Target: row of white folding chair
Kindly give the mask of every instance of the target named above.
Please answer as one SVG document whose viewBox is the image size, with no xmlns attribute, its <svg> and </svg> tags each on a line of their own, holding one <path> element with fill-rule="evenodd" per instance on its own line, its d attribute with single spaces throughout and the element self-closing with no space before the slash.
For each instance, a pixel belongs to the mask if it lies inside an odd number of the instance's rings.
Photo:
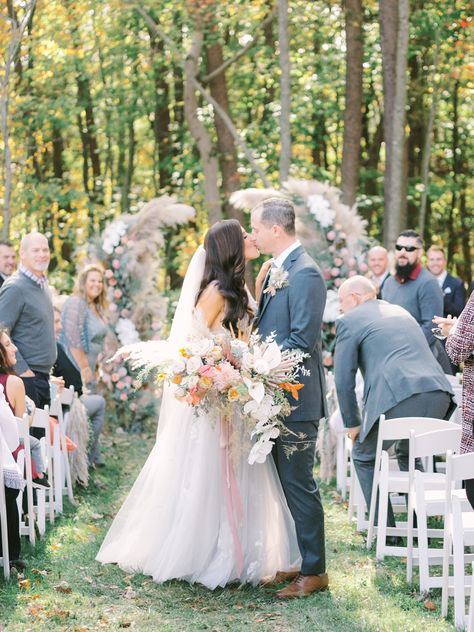
<svg viewBox="0 0 474 632">
<path fill-rule="evenodd" d="M 442 550 L 429 547 L 429 538 L 444 538 L 445 529 L 428 529 L 428 516 L 441 516 L 446 522 L 446 516 L 449 509 L 449 499 L 454 481 L 445 474 L 428 474 L 415 470 L 415 459 L 428 458 L 432 461 L 435 456 L 459 452 L 462 430 L 456 423 L 455 426 L 431 432 L 416 435 L 414 431 L 410 431 L 409 450 L 409 473 L 410 485 L 408 499 L 407 566 L 407 582 L 412 582 L 414 561 L 418 562 L 419 570 L 420 592 L 427 591 L 433 587 L 441 587 L 441 581 L 440 577 L 430 575 L 430 564 L 442 564 Z M 415 511 L 417 516 L 417 527 L 416 532 L 418 544 L 416 552 L 416 560 L 413 544 L 415 530 L 412 525 Z"/>
<path fill-rule="evenodd" d="M 55 516 L 54 505 L 54 480 L 53 457 L 51 443 L 51 435 L 49 407 L 46 405 L 44 409 L 36 408 L 34 412 L 31 428 L 41 428 L 44 432 L 44 436 L 40 441 L 43 459 L 45 465 L 46 471 L 50 486 L 49 488 L 44 488 L 47 514 L 50 523 L 54 523 Z M 41 513 L 41 520 L 38 520 L 38 526 L 40 534 L 43 535 L 45 531 L 45 521 L 43 521 Z"/>
<path fill-rule="evenodd" d="M 466 626 L 465 599 L 465 594 L 471 593 L 471 600 L 469 612 L 469 619 L 471 619 L 471 631 L 474 626 L 473 600 L 474 586 L 472 575 L 465 576 L 465 564 L 473 558 L 473 554 L 465 554 L 465 546 L 474 546 L 474 512 L 462 492 L 453 486 L 455 481 L 473 478 L 474 468 L 474 453 L 455 455 L 447 453 L 446 476 L 450 484 L 446 506 L 445 535 L 443 551 L 442 615 L 447 616 L 449 593 L 454 595 L 455 626 L 462 627 Z M 453 573 L 454 582 L 450 582 L 449 567 L 452 549 Z"/>
<path fill-rule="evenodd" d="M 385 555 L 405 556 L 407 552 L 406 547 L 394 547 L 386 545 L 386 537 L 390 535 L 397 536 L 407 536 L 408 523 L 398 523 L 396 527 L 386 527 L 386 520 L 388 509 L 388 496 L 390 492 L 395 491 L 399 493 L 408 493 L 410 472 L 395 472 L 390 470 L 388 455 L 383 449 L 384 441 L 396 441 L 410 438 L 410 431 L 414 430 L 416 435 L 440 429 L 459 428 L 458 424 L 444 420 L 422 417 L 409 417 L 386 420 L 382 414 L 379 421 L 378 438 L 376 452 L 368 530 L 367 548 L 371 547 L 375 533 L 374 521 L 377 501 L 379 505 L 377 535 L 377 559 L 383 559 Z M 383 488 L 379 490 L 381 481 L 383 483 Z M 432 474 L 435 479 L 438 475 Z"/>
<path fill-rule="evenodd" d="M 72 386 L 68 389 L 64 389 L 61 393 L 56 393 L 53 400 L 51 410 L 51 414 L 57 418 L 57 422 L 54 426 L 54 430 L 52 442 L 53 444 L 54 484 L 55 510 L 59 513 L 63 513 L 63 495 L 67 494 L 70 501 L 74 502 L 71 474 L 66 442 L 66 429 L 65 419 L 63 413 L 63 405 L 71 405 L 74 397 L 74 389 Z"/>
<path fill-rule="evenodd" d="M 3 455 L 2 451 L 3 447 L 2 434 L 0 429 L 0 522 L 1 530 L 2 554 L 0 557 L 0 563 L 3 568 L 3 572 L 5 579 L 9 579 L 10 575 L 9 555 L 8 534 L 6 504 L 3 469 Z"/>
<path fill-rule="evenodd" d="M 21 418 L 16 418 L 19 436 L 23 449 L 18 452 L 17 457 L 17 464 L 26 482 L 24 490 L 18 495 L 17 500 L 18 509 L 20 517 L 20 535 L 24 535 L 28 536 L 30 543 L 34 545 L 36 539 L 35 524 L 37 521 L 33 497 L 32 468 L 31 451 L 29 430 L 30 428 L 28 415 L 26 414 Z M 41 515 L 45 505 L 45 493 L 44 489 L 37 489 L 37 509 L 39 506 L 38 517 L 38 525 L 43 516 Z M 23 510 L 25 506 L 24 499 L 26 493 L 26 513 Z"/>
</svg>

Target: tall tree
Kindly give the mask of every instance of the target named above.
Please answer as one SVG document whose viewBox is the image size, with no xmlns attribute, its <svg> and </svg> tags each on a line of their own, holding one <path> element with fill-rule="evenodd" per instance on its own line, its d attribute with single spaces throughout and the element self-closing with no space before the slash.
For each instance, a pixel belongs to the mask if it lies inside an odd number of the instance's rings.
<svg viewBox="0 0 474 632">
<path fill-rule="evenodd" d="M 3 171 L 4 188 L 3 209 L 3 226 L 2 231 L 3 239 L 7 239 L 9 233 L 11 214 L 11 208 L 10 208 L 12 188 L 12 162 L 10 144 L 9 110 L 10 94 L 10 81 L 12 69 L 16 63 L 24 32 L 29 22 L 35 8 L 36 0 L 31 0 L 26 6 L 22 21 L 18 22 L 16 15 L 13 15 L 13 6 L 9 1 L 7 4 L 10 27 L 10 35 L 5 52 L 4 59 L 3 76 L 0 82 L 0 125 L 3 141 L 4 150 Z"/>
<path fill-rule="evenodd" d="M 407 67 L 409 20 L 409 0 L 380 0 L 380 16 L 383 63 L 385 152 L 386 156 L 384 182 L 384 242 L 387 247 L 392 247 L 401 229 L 402 200 L 405 190 L 405 137 L 407 78 Z"/>
<path fill-rule="evenodd" d="M 363 42 L 362 37 L 363 15 L 361 0 L 345 0 L 346 63 L 346 79 L 344 125 L 343 148 L 341 174 L 342 202 L 352 206 L 356 201 L 359 180 L 360 158 L 360 149 L 362 130 L 363 69 Z"/>
<path fill-rule="evenodd" d="M 288 179 L 291 161 L 291 131 L 290 124 L 291 102 L 291 75 L 288 24 L 288 0 L 278 0 L 278 28 L 279 48 L 280 70 L 281 74 L 280 79 L 280 146 L 281 144 L 279 165 L 280 183 L 284 182 Z"/>
</svg>

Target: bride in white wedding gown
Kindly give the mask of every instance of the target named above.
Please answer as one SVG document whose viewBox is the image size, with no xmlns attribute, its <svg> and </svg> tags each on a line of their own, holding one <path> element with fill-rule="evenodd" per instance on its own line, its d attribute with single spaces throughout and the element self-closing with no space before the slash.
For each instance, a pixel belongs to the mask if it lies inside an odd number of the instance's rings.
<svg viewBox="0 0 474 632">
<path fill-rule="evenodd" d="M 156 582 L 177 579 L 200 583 L 211 589 L 235 581 L 255 584 L 278 573 L 299 567 L 300 556 L 293 522 L 271 455 L 261 464 L 248 465 L 249 447 L 238 423 L 234 423 L 229 437 L 216 413 L 205 418 L 195 416 L 193 409 L 175 398 L 172 385 L 164 389 L 155 445 L 129 494 L 110 527 L 96 559 L 103 563 L 117 563 L 125 572 L 140 572 L 151 576 Z M 194 334 L 219 330 L 248 316 L 250 310 L 244 282 L 245 259 L 256 258 L 259 254 L 236 220 L 225 220 L 214 225 L 206 234 L 205 249 L 199 248 L 189 266 L 172 326 L 170 341 L 178 345 Z"/>
</svg>

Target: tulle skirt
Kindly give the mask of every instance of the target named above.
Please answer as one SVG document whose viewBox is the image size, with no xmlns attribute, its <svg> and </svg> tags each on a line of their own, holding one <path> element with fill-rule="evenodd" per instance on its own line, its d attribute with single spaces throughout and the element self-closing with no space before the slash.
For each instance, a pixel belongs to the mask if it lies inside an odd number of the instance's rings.
<svg viewBox="0 0 474 632">
<path fill-rule="evenodd" d="M 177 579 L 200 583 L 211 589 L 234 581 L 255 584 L 265 577 L 271 577 L 278 571 L 297 567 L 301 563 L 294 525 L 271 455 L 263 464 L 248 465 L 248 451 L 241 426 L 236 420 L 224 422 L 211 416 L 196 418 L 191 408 L 177 401 L 167 389 L 164 395 L 156 444 L 110 528 L 96 558 L 101 563 L 117 563 L 125 572 L 140 572 L 151 576 L 156 582 Z"/>
</svg>

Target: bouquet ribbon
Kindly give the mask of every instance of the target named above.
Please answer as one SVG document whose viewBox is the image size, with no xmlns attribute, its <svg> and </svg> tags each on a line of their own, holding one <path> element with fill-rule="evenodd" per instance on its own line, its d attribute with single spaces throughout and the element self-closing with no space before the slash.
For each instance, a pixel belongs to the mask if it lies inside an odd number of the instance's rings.
<svg viewBox="0 0 474 632">
<path fill-rule="evenodd" d="M 231 531 L 233 541 L 237 572 L 240 578 L 243 568 L 243 556 L 242 547 L 238 531 L 238 526 L 242 519 L 243 515 L 243 511 L 242 502 L 232 462 L 230 451 L 231 426 L 230 419 L 226 416 L 222 416 L 220 422 L 220 439 L 221 469 L 223 488 L 226 505 L 226 509 Z"/>
</svg>

